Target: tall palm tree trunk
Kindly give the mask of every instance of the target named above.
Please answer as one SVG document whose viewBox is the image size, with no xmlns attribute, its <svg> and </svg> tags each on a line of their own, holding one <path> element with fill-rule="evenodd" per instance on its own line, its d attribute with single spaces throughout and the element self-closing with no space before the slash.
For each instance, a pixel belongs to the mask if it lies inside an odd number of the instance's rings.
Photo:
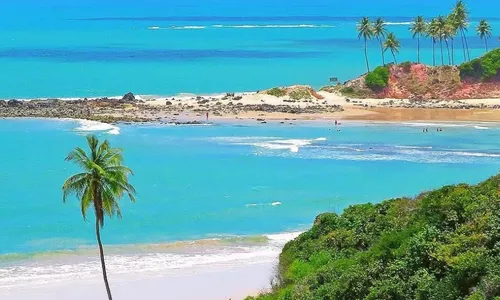
<svg viewBox="0 0 500 300">
<path fill-rule="evenodd" d="M 455 65 L 454 58 L 454 38 L 451 38 L 451 59 L 452 65 Z"/>
<path fill-rule="evenodd" d="M 433 60 L 433 66 L 436 66 L 435 51 L 435 41 L 433 38 L 432 44 Z"/>
<path fill-rule="evenodd" d="M 444 61 L 443 50 L 443 44 L 442 40 L 440 40 L 440 44 L 441 60 L 441 64 L 444 65 Z"/>
<path fill-rule="evenodd" d="M 365 47 L 364 52 L 365 50 L 365 56 L 366 64 L 368 72 L 370 72 L 369 61 L 368 62 L 367 49 L 367 40 L 366 38 L 364 39 L 365 43 Z"/>
<path fill-rule="evenodd" d="M 385 65 L 385 59 L 383 45 L 382 41 L 379 37 L 380 49 L 381 47 L 382 61 L 384 67 Z"/>
<path fill-rule="evenodd" d="M 397 62 L 394 51 L 392 49 L 391 51 L 394 61 L 394 62 L 397 66 Z"/>
<path fill-rule="evenodd" d="M 100 235 L 99 219 L 96 215 L 96 232 L 97 240 L 99 248 L 101 264 L 102 267 L 103 277 L 105 284 L 107 292 L 108 298 L 110 300 L 112 300 L 111 289 L 110 291 L 109 283 L 107 277 L 106 267 L 105 264 L 103 248 Z"/>
<path fill-rule="evenodd" d="M 468 61 L 467 60 L 466 50 L 465 45 L 464 35 L 462 30 L 460 30 L 460 33 L 462 45 L 463 54 L 464 58 L 464 62 Z"/>
<path fill-rule="evenodd" d="M 467 58 L 469 62 L 470 60 L 470 53 L 468 45 L 467 36 L 466 38 L 464 31 L 463 33 L 463 29 L 462 31 L 464 36 L 464 38 L 467 54 Z"/>
<path fill-rule="evenodd" d="M 418 34 L 417 43 L 417 61 L 420 65 L 420 34 Z"/>
<path fill-rule="evenodd" d="M 447 49 L 448 61 L 448 65 L 451 65 L 451 58 L 449 44 L 447 39 L 445 39 L 445 44 Z"/>
<path fill-rule="evenodd" d="M 488 47 L 487 38 L 484 39 L 485 43 L 485 47 L 487 53 L 488 51 Z"/>
</svg>

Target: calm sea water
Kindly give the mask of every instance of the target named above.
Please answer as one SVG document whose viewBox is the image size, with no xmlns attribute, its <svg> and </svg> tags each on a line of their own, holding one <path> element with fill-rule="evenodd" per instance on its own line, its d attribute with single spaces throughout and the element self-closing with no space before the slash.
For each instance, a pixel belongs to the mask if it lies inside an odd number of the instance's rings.
<svg viewBox="0 0 500 300">
<path fill-rule="evenodd" d="M 476 183 L 498 172 L 500 165 L 500 128 L 490 124 L 443 124 L 444 132 L 435 132 L 436 124 L 344 124 L 340 133 L 327 124 L 277 125 L 220 124 L 212 126 L 195 126 L 125 125 L 115 126 L 85 121 L 26 120 L 1 120 L 0 177 L 2 196 L 0 200 L 0 227 L 5 229 L 0 236 L 0 287 L 47 282 L 99 275 L 99 263 L 96 256 L 93 217 L 86 223 L 82 220 L 77 200 L 64 205 L 61 198 L 61 186 L 65 179 L 79 170 L 64 160 L 65 155 L 76 145 L 84 146 L 84 135 L 92 131 L 111 141 L 112 145 L 125 149 L 126 162 L 135 172 L 132 182 L 139 192 L 137 203 L 122 202 L 123 220 L 109 219 L 103 232 L 111 273 L 125 273 L 138 269 L 144 272 L 161 272 L 217 264 L 241 264 L 274 260 L 283 244 L 298 232 L 308 228 L 317 214 L 327 211 L 340 212 L 350 204 L 376 202 L 393 197 L 414 196 L 423 191 L 458 182 Z M 422 133 L 422 126 L 430 127 L 429 133 Z"/>
<path fill-rule="evenodd" d="M 279 85 L 304 84 L 319 87 L 328 84 L 328 78 L 334 76 L 343 81 L 357 76 L 365 71 L 362 42 L 357 40 L 356 23 L 360 16 L 384 16 L 389 23 L 388 29 L 396 33 L 403 45 L 399 61 L 416 60 L 416 42 L 412 40 L 408 30 L 408 23 L 417 13 L 430 17 L 448 13 L 455 0 L 429 2 L 413 0 L 398 1 L 384 0 L 373 2 L 357 0 L 340 3 L 328 0 L 310 1 L 306 0 L 240 1 L 218 0 L 161 1 L 157 0 L 133 1 L 90 0 L 64 1 L 5 0 L 0 2 L 0 9 L 4 15 L 0 21 L 0 64 L 2 68 L 0 98 L 71 97 L 121 95 L 129 91 L 141 94 L 170 95 L 181 93 L 217 93 L 235 91 L 255 91 Z M 485 17 L 492 22 L 495 37 L 490 39 L 490 47 L 498 46 L 497 36 L 500 32 L 500 22 L 497 14 L 500 4 L 490 0 L 468 0 L 472 18 L 471 27 L 468 33 L 472 56 L 483 54 L 484 45 L 474 34 L 478 18 Z M 370 59 L 373 67 L 380 64 L 381 60 L 377 43 L 370 43 Z M 431 63 L 431 43 L 424 41 L 422 55 L 426 63 Z M 458 46 L 455 59 L 460 62 L 463 57 Z"/>
</svg>

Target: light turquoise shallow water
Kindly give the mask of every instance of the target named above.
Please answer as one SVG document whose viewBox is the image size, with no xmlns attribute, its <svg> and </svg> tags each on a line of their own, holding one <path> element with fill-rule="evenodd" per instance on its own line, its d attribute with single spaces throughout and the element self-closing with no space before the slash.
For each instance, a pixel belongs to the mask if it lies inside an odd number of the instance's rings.
<svg viewBox="0 0 500 300">
<path fill-rule="evenodd" d="M 0 287 L 49 282 L 99 273 L 99 263 L 96 257 L 93 218 L 83 223 L 76 199 L 65 205 L 61 201 L 61 184 L 78 169 L 64 161 L 65 155 L 76 145 L 84 146 L 84 135 L 93 132 L 125 150 L 126 163 L 136 172 L 132 180 L 139 193 L 137 203 L 121 202 L 124 219 L 107 221 L 103 234 L 111 272 L 126 273 L 139 268 L 145 272 L 161 272 L 214 264 L 241 264 L 274 260 L 285 242 L 293 237 L 295 232 L 308 228 L 317 214 L 328 211 L 340 211 L 351 204 L 381 201 L 390 197 L 414 196 L 423 191 L 458 182 L 476 183 L 496 173 L 500 165 L 500 127 L 489 124 L 344 124 L 340 132 L 325 124 L 282 125 L 278 124 L 252 125 L 223 123 L 212 126 L 119 125 L 115 126 L 85 121 L 20 119 L 14 120 L 0 120 L 2 143 L 0 150 L 0 228 L 6 228 L 0 238 Z M 435 132 L 436 126 L 444 127 L 444 132 Z M 422 133 L 422 126 L 431 128 L 428 133 Z M 172 245 L 173 241 L 187 241 Z"/>
</svg>

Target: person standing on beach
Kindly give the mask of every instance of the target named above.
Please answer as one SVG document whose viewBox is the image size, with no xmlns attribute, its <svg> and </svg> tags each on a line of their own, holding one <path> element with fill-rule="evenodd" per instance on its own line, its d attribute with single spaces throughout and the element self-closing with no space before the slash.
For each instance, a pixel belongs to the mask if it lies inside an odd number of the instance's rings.
<svg viewBox="0 0 500 300">
<path fill-rule="evenodd" d="M 209 116 L 209 112 L 206 112 L 206 119 L 208 122 Z"/>
</svg>

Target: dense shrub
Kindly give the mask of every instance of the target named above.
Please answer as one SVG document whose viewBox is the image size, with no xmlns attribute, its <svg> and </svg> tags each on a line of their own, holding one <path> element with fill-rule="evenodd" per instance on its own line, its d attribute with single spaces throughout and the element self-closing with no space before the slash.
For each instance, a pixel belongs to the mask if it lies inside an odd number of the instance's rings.
<svg viewBox="0 0 500 300">
<path fill-rule="evenodd" d="M 333 213 L 323 214 L 317 217 L 311 229 L 285 245 L 280 260 L 278 286 L 271 292 L 253 299 L 261 300 L 380 299 L 418 299 L 445 300 L 500 299 L 500 174 L 476 186 L 463 185 L 449 186 L 420 195 L 414 199 L 403 198 L 385 201 L 379 204 L 368 204 L 351 206 L 340 215 Z"/>
<path fill-rule="evenodd" d="M 292 100 L 310 99 L 311 98 L 311 94 L 309 90 L 305 89 L 297 89 L 292 91 L 291 91 L 289 95 Z"/>
<path fill-rule="evenodd" d="M 464 63 L 459 66 L 460 71 L 460 75 L 462 79 L 467 78 L 471 78 L 479 80 L 486 81 L 498 75 L 498 71 L 500 70 L 500 48 L 491 51 L 487 53 L 483 56 L 475 59 L 469 62 Z"/>
<path fill-rule="evenodd" d="M 384 88 L 387 87 L 389 79 L 389 69 L 386 67 L 380 66 L 373 70 L 372 72 L 368 73 L 365 79 L 365 82 L 368 87 L 373 90 L 379 90 Z"/>
<path fill-rule="evenodd" d="M 273 96 L 278 97 L 282 97 L 286 95 L 286 90 L 283 88 L 276 87 L 267 91 L 266 93 Z"/>
</svg>

